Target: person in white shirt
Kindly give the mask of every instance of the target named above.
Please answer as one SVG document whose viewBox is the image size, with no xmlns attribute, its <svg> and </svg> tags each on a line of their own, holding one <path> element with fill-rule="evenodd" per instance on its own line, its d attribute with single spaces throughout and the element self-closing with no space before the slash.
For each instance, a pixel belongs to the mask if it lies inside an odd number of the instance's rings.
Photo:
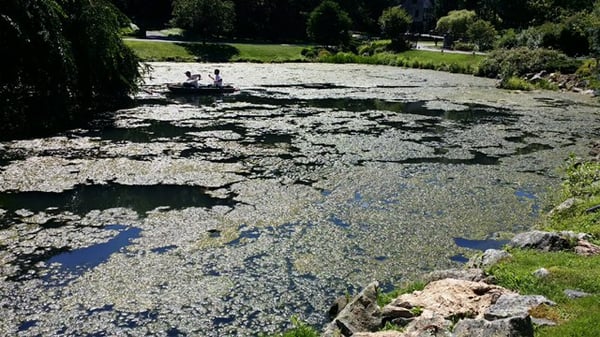
<svg viewBox="0 0 600 337">
<path fill-rule="evenodd" d="M 219 69 L 215 69 L 214 72 L 215 76 L 214 77 L 210 74 L 208 75 L 213 81 L 214 86 L 220 87 L 223 85 L 223 81 L 221 75 L 220 77 L 220 73 Z"/>
<path fill-rule="evenodd" d="M 201 75 L 199 74 L 194 74 L 192 75 L 190 71 L 186 71 L 185 74 L 187 76 L 187 80 L 184 82 L 184 86 L 188 86 L 193 87 L 191 86 L 198 88 L 200 84 L 199 82 L 201 79 Z"/>
</svg>

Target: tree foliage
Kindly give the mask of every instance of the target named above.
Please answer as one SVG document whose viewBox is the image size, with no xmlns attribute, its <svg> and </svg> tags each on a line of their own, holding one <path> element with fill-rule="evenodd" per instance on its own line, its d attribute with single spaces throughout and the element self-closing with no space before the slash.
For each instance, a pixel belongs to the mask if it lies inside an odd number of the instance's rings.
<svg viewBox="0 0 600 337">
<path fill-rule="evenodd" d="M 493 25 L 488 21 L 483 20 L 479 19 L 469 26 L 466 33 L 469 41 L 477 45 L 480 51 L 491 50 L 497 38 L 497 32 Z"/>
<path fill-rule="evenodd" d="M 315 42 L 326 45 L 333 45 L 337 46 L 347 44 L 350 38 L 349 33 L 352 23 L 351 19 L 347 13 L 341 9 L 337 3 L 329 0 L 325 0 L 310 13 L 307 25 L 307 34 Z"/>
<path fill-rule="evenodd" d="M 234 2 L 227 0 L 174 0 L 173 5 L 173 17 L 172 22 L 175 26 L 186 30 L 190 33 L 199 35 L 205 39 L 213 38 L 230 33 L 233 29 L 233 25 L 235 18 Z"/>
<path fill-rule="evenodd" d="M 379 20 L 380 26 L 382 31 L 385 36 L 391 39 L 393 48 L 397 50 L 404 49 L 407 45 L 404 35 L 408 30 L 412 22 L 412 17 L 403 8 L 397 7 L 391 7 L 383 11 L 383 12 Z"/>
<path fill-rule="evenodd" d="M 162 29 L 167 22 L 171 19 L 172 0 L 109 0 L 135 24 L 139 27 L 142 36 L 144 36 L 147 29 Z"/>
<path fill-rule="evenodd" d="M 118 20 L 113 6 L 101 0 L 76 1 L 72 0 L 5 0 L 0 12 L 0 37 L 3 41 L 0 51 L 5 57 L 5 65 L 0 77 L 0 138 L 14 137 L 27 132 L 36 132 L 59 128 L 90 117 L 93 112 L 119 104 L 137 89 L 137 81 L 141 77 L 138 61 L 133 52 L 124 45 L 118 33 Z"/>
<path fill-rule="evenodd" d="M 470 25 L 476 20 L 476 14 L 474 11 L 466 10 L 455 10 L 449 12 L 448 15 L 443 17 L 439 19 L 436 26 L 436 30 L 440 33 L 448 34 L 456 38 L 462 38 L 466 36 L 467 30 Z"/>
</svg>

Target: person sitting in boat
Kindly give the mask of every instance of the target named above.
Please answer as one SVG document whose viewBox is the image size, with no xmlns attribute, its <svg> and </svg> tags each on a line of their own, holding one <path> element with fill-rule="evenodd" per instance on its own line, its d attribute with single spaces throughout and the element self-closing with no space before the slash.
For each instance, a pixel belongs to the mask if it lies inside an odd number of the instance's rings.
<svg viewBox="0 0 600 337">
<path fill-rule="evenodd" d="M 201 75 L 199 74 L 194 74 L 192 75 L 190 71 L 186 71 L 185 74 L 187 77 L 186 81 L 183 84 L 184 86 L 189 87 L 194 87 L 198 88 L 200 85 Z"/>
<path fill-rule="evenodd" d="M 213 85 L 217 87 L 219 87 L 223 86 L 223 81 L 221 75 L 220 77 L 220 73 L 219 69 L 215 69 L 214 72 L 215 76 L 214 77 L 210 74 L 208 75 L 213 81 Z"/>
</svg>

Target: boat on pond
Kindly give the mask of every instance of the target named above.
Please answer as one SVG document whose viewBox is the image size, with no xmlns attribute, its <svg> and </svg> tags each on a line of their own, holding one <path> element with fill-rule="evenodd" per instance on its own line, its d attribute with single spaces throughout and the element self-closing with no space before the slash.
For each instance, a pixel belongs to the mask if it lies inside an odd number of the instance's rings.
<svg viewBox="0 0 600 337">
<path fill-rule="evenodd" d="M 177 94 L 194 95 L 217 95 L 224 94 L 233 93 L 239 90 L 231 85 L 215 86 L 211 85 L 195 87 L 196 86 L 189 86 L 179 83 L 171 83 L 166 85 L 171 93 Z"/>
</svg>

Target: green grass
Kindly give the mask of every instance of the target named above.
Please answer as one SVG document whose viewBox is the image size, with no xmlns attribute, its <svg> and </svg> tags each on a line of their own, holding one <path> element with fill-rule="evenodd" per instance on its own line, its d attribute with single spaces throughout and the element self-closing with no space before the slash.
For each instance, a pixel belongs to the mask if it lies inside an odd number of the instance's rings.
<svg viewBox="0 0 600 337">
<path fill-rule="evenodd" d="M 565 178 L 562 184 L 562 189 L 558 203 L 570 198 L 577 198 L 574 206 L 562 212 L 555 212 L 552 216 L 548 217 L 542 225 L 543 229 L 559 231 L 564 230 L 569 230 L 588 233 L 592 235 L 595 243 L 600 243 L 600 211 L 592 212 L 587 212 L 588 209 L 600 205 L 600 162 L 582 162 L 572 157 L 567 163 L 565 169 Z"/>
<path fill-rule="evenodd" d="M 499 285 L 517 291 L 522 294 L 543 295 L 558 304 L 555 306 L 536 309 L 531 314 L 536 317 L 550 319 L 558 323 L 557 327 L 543 327 L 536 330 L 535 336 L 554 337 L 568 336 L 591 337 L 600 335 L 600 331 L 596 322 L 600 314 L 600 260 L 600 256 L 587 257 L 568 252 L 547 252 L 514 250 L 512 259 L 500 263 L 492 267 L 489 272 L 495 276 Z M 592 296 L 579 299 L 568 299 L 564 293 L 565 289 L 579 290 L 592 294 Z M 550 275 L 544 278 L 535 277 L 532 273 L 541 268 L 549 269 Z"/>
<path fill-rule="evenodd" d="M 309 46 L 303 45 L 276 44 L 218 43 L 168 43 L 157 41 L 142 41 L 124 40 L 143 61 L 200 62 L 254 62 L 265 63 L 314 61 L 336 63 L 378 64 L 445 71 L 471 74 L 475 72 L 477 66 L 484 56 L 468 54 L 459 54 L 414 50 L 398 53 L 381 52 L 371 56 L 365 56 L 348 53 L 341 53 L 331 54 L 323 50 L 316 53 L 317 59 L 309 59 L 302 55 L 302 51 Z"/>
<path fill-rule="evenodd" d="M 124 40 L 125 44 L 133 50 L 142 60 L 147 62 L 158 61 L 185 62 L 191 62 L 196 60 L 195 56 L 189 52 L 185 46 L 179 44 L 154 41 L 144 41 Z"/>
<path fill-rule="evenodd" d="M 256 44 L 222 43 L 217 44 L 213 43 L 169 43 L 157 41 L 143 41 L 125 40 L 126 45 L 133 49 L 136 54 L 144 61 L 161 61 L 184 62 L 202 61 L 207 62 L 259 62 L 263 63 L 286 62 L 297 62 L 306 60 L 301 53 L 304 46 L 300 45 Z"/>
<path fill-rule="evenodd" d="M 408 58 L 421 60 L 427 62 L 431 62 L 435 64 L 440 64 L 445 63 L 449 64 L 454 63 L 461 64 L 467 66 L 475 67 L 486 57 L 478 54 L 473 55 L 473 54 L 441 52 L 437 52 L 417 50 L 411 50 L 401 53 L 402 56 Z"/>
<path fill-rule="evenodd" d="M 268 63 L 279 62 L 291 62 L 306 61 L 306 59 L 301 53 L 306 46 L 304 45 L 290 45 L 268 44 L 241 44 L 236 43 L 230 44 L 240 52 L 240 53 L 231 58 L 231 61 L 239 61 L 262 62 Z"/>
<path fill-rule="evenodd" d="M 534 89 L 534 85 L 530 83 L 527 81 L 515 76 L 512 76 L 502 80 L 500 83 L 500 87 L 504 89 L 512 90 L 516 90 L 529 91 Z"/>
<path fill-rule="evenodd" d="M 305 323 L 300 321 L 297 317 L 291 317 L 291 321 L 294 327 L 286 332 L 273 335 L 273 337 L 317 337 L 320 335 L 318 331 L 313 328 Z M 258 336 L 264 337 L 264 335 L 260 335 Z"/>
<path fill-rule="evenodd" d="M 538 294 L 543 295 L 556 302 L 557 306 L 538 309 L 533 313 L 558 322 L 559 326 L 536 328 L 535 337 L 554 337 L 571 336 L 585 337 L 600 336 L 600 329 L 597 321 L 600 316 L 600 256 L 580 256 L 570 252 L 545 252 L 530 250 L 514 250 L 512 259 L 500 263 L 489 270 L 497 279 L 499 284 L 524 294 Z M 584 162 L 571 158 L 564 171 L 565 175 L 558 203 L 574 196 L 578 200 L 573 207 L 547 217 L 540 225 L 542 229 L 552 231 L 568 230 L 592 234 L 597 244 L 600 238 L 600 212 L 586 212 L 589 207 L 600 205 L 600 162 Z M 564 294 L 565 289 L 579 290 L 592 294 L 592 296 L 579 299 L 569 299 Z M 539 268 L 546 268 L 551 273 L 548 277 L 539 279 L 531 274 Z"/>
<path fill-rule="evenodd" d="M 478 65 L 484 56 L 479 55 L 456 53 L 444 53 L 433 51 L 412 50 L 398 53 L 386 52 L 381 52 L 370 55 L 359 55 L 343 52 L 334 54 L 324 53 L 320 53 L 319 62 L 332 63 L 343 63 L 374 64 L 406 67 L 410 68 L 427 69 L 456 73 L 473 74 L 477 71 Z"/>
</svg>

